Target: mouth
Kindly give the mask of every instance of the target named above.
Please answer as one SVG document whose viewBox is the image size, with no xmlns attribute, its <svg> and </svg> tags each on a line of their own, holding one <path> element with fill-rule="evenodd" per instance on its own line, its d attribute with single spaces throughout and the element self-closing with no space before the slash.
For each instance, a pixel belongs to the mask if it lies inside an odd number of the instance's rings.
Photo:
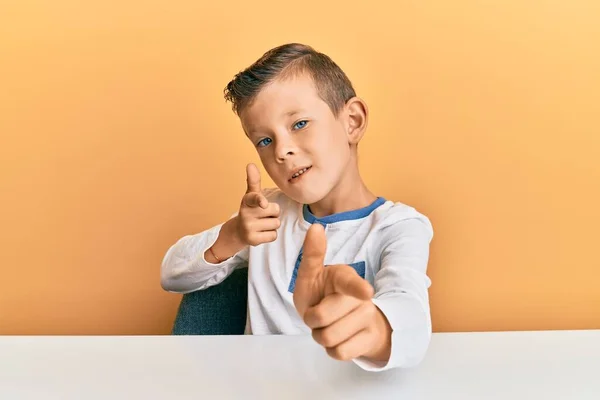
<svg viewBox="0 0 600 400">
<path fill-rule="evenodd" d="M 288 180 L 288 182 L 292 183 L 297 181 L 313 167 L 311 166 L 306 166 L 308 167 L 304 167 L 296 169 Z"/>
</svg>

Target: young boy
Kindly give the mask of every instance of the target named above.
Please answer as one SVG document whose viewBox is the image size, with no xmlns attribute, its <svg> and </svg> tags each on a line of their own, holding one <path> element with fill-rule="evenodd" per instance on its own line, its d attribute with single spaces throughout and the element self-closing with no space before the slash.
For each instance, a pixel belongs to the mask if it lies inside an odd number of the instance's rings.
<svg viewBox="0 0 600 400">
<path fill-rule="evenodd" d="M 242 198 L 239 210 L 227 221 L 198 234 L 183 237 L 168 250 L 162 262 L 161 280 L 164 290 L 181 293 L 201 290 L 220 283 L 236 268 L 248 267 L 248 314 L 246 328 L 248 334 L 311 334 L 335 360 L 352 360 L 363 369 L 375 371 L 417 365 L 426 353 L 431 334 L 428 292 L 430 281 L 426 274 L 432 230 L 429 220 L 411 207 L 375 196 L 362 181 L 357 164 L 357 147 L 367 128 L 368 110 L 364 101 L 357 97 L 350 81 L 341 69 L 327 56 L 306 45 L 286 44 L 270 50 L 252 65 L 235 76 L 225 89 L 225 98 L 230 101 L 246 135 L 256 148 L 265 169 L 276 185 L 277 189 L 262 189 L 259 171 L 253 163 L 247 166 L 247 190 Z"/>
</svg>

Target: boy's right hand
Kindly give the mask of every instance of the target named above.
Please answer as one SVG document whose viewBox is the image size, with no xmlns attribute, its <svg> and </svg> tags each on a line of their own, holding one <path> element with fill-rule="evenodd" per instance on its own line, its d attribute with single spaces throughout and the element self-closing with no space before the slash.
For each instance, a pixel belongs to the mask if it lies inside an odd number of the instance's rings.
<svg viewBox="0 0 600 400">
<path fill-rule="evenodd" d="M 261 244 L 275 241 L 277 237 L 277 230 L 280 226 L 280 209 L 278 203 L 270 203 L 262 193 L 261 188 L 261 180 L 260 173 L 256 165 L 251 163 L 246 167 L 247 177 L 247 190 L 242 199 L 237 219 L 236 230 L 238 238 L 242 243 L 254 246 Z"/>
</svg>

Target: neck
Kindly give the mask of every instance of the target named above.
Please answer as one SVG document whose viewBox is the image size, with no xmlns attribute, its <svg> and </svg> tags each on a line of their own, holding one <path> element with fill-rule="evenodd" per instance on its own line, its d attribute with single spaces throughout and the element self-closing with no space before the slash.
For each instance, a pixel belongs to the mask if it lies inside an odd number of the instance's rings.
<svg viewBox="0 0 600 400">
<path fill-rule="evenodd" d="M 319 218 L 330 215 L 362 208 L 366 207 L 373 203 L 377 198 L 374 194 L 370 192 L 362 180 L 359 173 L 357 163 L 353 162 L 346 171 L 336 186 L 321 200 L 315 203 L 309 204 L 310 210 L 312 214 Z"/>
</svg>

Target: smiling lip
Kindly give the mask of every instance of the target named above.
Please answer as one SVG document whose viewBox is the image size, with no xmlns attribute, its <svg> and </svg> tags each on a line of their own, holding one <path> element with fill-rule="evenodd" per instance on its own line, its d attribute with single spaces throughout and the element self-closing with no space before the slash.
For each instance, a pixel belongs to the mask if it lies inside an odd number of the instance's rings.
<svg viewBox="0 0 600 400">
<path fill-rule="evenodd" d="M 305 166 L 307 167 L 303 167 L 295 169 L 290 176 L 291 176 L 288 180 L 288 182 L 292 183 L 297 181 L 313 167 L 311 166 Z M 303 170 L 305 171 L 299 175 L 294 177 L 294 175 Z"/>
</svg>

